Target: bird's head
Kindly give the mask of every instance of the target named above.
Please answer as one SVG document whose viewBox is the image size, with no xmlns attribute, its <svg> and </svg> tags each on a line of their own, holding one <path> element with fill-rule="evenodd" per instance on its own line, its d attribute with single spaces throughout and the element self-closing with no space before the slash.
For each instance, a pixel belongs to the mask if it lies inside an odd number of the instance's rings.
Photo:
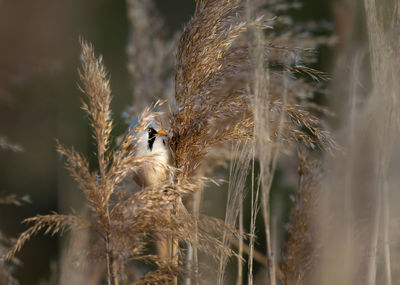
<svg viewBox="0 0 400 285">
<path fill-rule="evenodd" d="M 168 134 L 163 130 L 162 129 L 157 131 L 152 127 L 148 127 L 147 129 L 148 139 L 147 143 L 150 150 L 151 151 L 156 140 L 157 139 L 160 137 L 165 136 Z M 159 138 L 162 140 L 163 145 L 165 145 L 165 141 L 163 138 Z"/>
</svg>

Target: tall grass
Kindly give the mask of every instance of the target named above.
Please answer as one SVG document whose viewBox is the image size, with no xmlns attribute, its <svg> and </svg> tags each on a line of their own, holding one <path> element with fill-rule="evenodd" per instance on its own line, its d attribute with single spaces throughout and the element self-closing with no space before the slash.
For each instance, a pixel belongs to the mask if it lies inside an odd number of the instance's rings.
<svg viewBox="0 0 400 285">
<path fill-rule="evenodd" d="M 319 270 L 319 282 L 326 284 L 334 284 L 334 275 L 341 284 L 392 284 L 399 276 L 393 269 L 392 262 L 398 258 L 394 239 L 393 226 L 398 218 L 398 214 L 393 205 L 396 196 L 396 179 L 393 172 L 397 167 L 397 152 L 394 146 L 398 140 L 398 83 L 393 79 L 398 73 L 397 55 L 398 42 L 394 34 L 398 26 L 398 15 L 387 11 L 397 11 L 397 2 L 389 3 L 370 1 L 364 1 L 368 40 L 368 52 L 362 50 L 356 51 L 350 66 L 352 76 L 348 88 L 348 97 L 345 116 L 349 124 L 344 127 L 341 143 L 345 146 L 345 155 L 340 155 L 333 159 L 328 159 L 329 163 L 326 167 L 332 170 L 323 183 L 323 201 L 320 216 L 325 217 L 330 216 L 329 223 L 321 223 L 319 231 L 324 252 Z M 370 62 L 370 71 L 366 67 L 365 62 Z"/>
<path fill-rule="evenodd" d="M 61 264 L 59 283 L 130 284 L 228 284 L 229 264 L 236 259 L 237 267 L 233 278 L 237 284 L 391 284 L 398 278 L 397 255 L 393 241 L 398 215 L 394 204 L 397 200 L 395 170 L 397 165 L 396 146 L 398 139 L 398 41 L 393 38 L 399 23 L 397 12 L 388 18 L 379 16 L 385 11 L 372 0 L 365 0 L 369 54 L 358 50 L 349 65 L 351 70 L 345 111 L 340 112 L 343 120 L 349 122 L 342 129 L 333 132 L 340 148 L 314 112 L 324 113 L 325 109 L 312 103 L 310 97 L 316 89 L 316 82 L 327 79 L 326 75 L 307 66 L 315 59 L 310 47 L 320 41 L 296 32 L 296 28 L 274 15 L 294 7 L 279 1 L 197 0 L 195 13 L 179 37 L 166 38 L 162 31 L 163 22 L 157 14 L 152 1 L 128 0 L 128 16 L 131 23 L 128 66 L 134 86 L 133 103 L 126 114 L 129 121 L 136 116 L 137 124 L 122 135 L 119 145 L 114 145 L 109 77 L 101 56 L 96 56 L 93 46 L 81 40 L 80 89 L 84 95 L 82 110 L 87 114 L 97 148 L 95 165 L 89 165 L 89 158 L 57 142 L 57 150 L 66 160 L 66 167 L 84 194 L 87 206 L 78 214 L 65 215 L 56 213 L 29 218 L 24 221 L 31 224 L 8 251 L 6 258 L 10 261 L 30 238 L 41 231 L 53 235 L 69 229 L 72 233 L 69 253 Z M 172 160 L 171 165 L 156 165 L 164 168 L 170 178 L 156 185 L 140 188 L 132 183 L 133 172 L 142 165 L 160 163 L 152 156 L 141 156 L 136 153 L 143 138 L 139 136 L 156 119 L 167 131 Z M 271 191 L 276 171 L 283 156 L 298 162 L 298 186 L 289 220 L 287 241 L 272 238 L 278 229 L 272 224 Z M 230 163 L 224 220 L 203 214 L 205 189 L 211 184 L 220 187 L 222 181 L 213 178 L 215 166 Z M 265 237 L 265 251 L 261 252 L 258 246 L 260 231 Z M 364 60 L 370 61 L 370 73 L 363 71 Z M 371 77 L 371 90 L 360 89 L 360 83 L 366 86 Z M 85 273 L 70 265 L 76 259 L 78 267 L 85 268 Z M 151 104 L 157 99 L 166 100 L 164 104 Z M 265 269 L 256 271 L 256 264 L 260 264 Z M 258 228 L 257 219 L 262 219 L 262 228 Z M 170 56 L 176 48 L 176 59 Z"/>
</svg>

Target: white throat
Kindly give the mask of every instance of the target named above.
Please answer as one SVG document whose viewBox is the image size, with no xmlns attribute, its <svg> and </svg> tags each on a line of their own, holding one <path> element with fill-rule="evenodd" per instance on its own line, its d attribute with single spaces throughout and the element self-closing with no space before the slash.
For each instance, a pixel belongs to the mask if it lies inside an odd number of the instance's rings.
<svg viewBox="0 0 400 285">
<path fill-rule="evenodd" d="M 136 155 L 143 157 L 143 161 L 139 168 L 135 170 L 134 179 L 136 183 L 140 186 L 144 187 L 151 186 L 155 186 L 164 182 L 167 177 L 167 167 L 169 163 L 170 158 L 169 154 L 169 150 L 166 137 L 157 135 L 150 149 L 149 143 L 149 139 L 147 131 L 141 137 L 138 150 Z"/>
</svg>

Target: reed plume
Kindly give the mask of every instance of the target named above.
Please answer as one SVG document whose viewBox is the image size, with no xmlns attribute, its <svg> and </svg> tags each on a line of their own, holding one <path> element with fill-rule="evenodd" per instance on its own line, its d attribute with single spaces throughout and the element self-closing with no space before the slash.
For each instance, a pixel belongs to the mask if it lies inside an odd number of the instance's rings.
<svg viewBox="0 0 400 285">
<path fill-rule="evenodd" d="M 294 204 L 290 216 L 290 223 L 288 227 L 289 238 L 284 248 L 284 252 L 281 267 L 284 273 L 284 284 L 314 284 L 313 276 L 315 267 L 318 262 L 318 247 L 319 242 L 316 233 L 315 217 L 317 212 L 318 207 L 321 178 L 321 167 L 319 161 L 313 162 L 303 151 L 299 156 L 298 180 L 299 186 L 298 192 L 294 199 Z"/>
</svg>

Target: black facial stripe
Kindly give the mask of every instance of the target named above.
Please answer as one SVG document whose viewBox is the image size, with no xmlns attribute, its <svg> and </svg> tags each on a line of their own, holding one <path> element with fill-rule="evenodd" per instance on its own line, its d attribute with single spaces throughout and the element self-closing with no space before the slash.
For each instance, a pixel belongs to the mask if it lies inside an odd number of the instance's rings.
<svg viewBox="0 0 400 285">
<path fill-rule="evenodd" d="M 151 151 L 153 147 L 154 142 L 155 142 L 157 131 L 154 130 L 156 129 L 154 129 L 150 127 L 149 129 L 148 127 L 148 147 L 150 150 Z"/>
</svg>

